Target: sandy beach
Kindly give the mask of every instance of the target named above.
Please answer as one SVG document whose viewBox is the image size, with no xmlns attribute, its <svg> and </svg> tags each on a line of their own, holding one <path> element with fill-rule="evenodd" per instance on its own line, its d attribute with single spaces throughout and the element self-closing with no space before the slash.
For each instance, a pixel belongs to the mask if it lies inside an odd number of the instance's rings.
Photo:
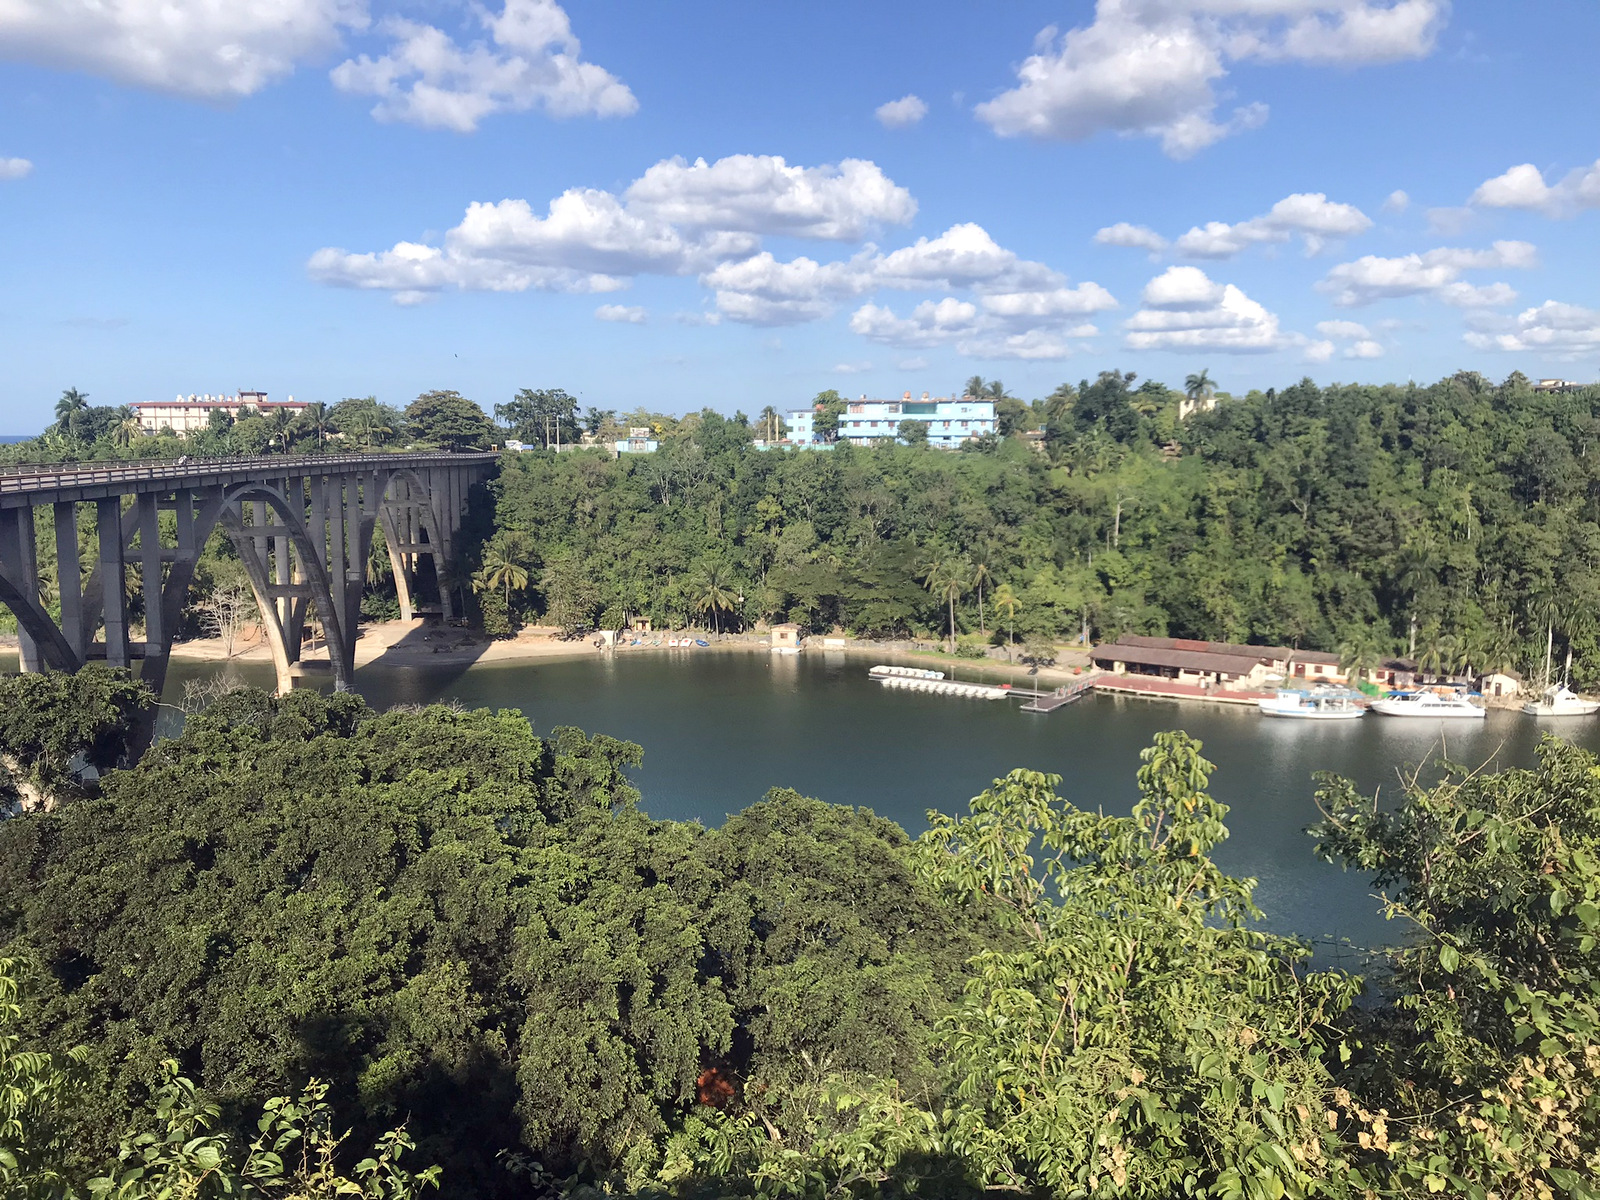
<svg viewBox="0 0 1600 1200">
<path fill-rule="evenodd" d="M 362 624 L 356 647 L 356 665 L 411 667 L 431 665 L 495 664 L 545 659 L 580 658 L 608 653 L 622 655 L 679 651 L 667 644 L 671 638 L 705 638 L 711 646 L 690 649 L 770 652 L 770 642 L 766 634 L 711 635 L 698 630 L 670 631 L 638 635 L 643 645 L 631 646 L 631 636 L 611 650 L 595 647 L 595 634 L 567 640 L 556 627 L 528 626 L 512 638 L 490 639 L 470 629 L 452 628 L 420 617 L 409 622 L 398 620 Z M 1051 687 L 1072 680 L 1074 661 L 1030 675 L 1028 666 L 990 659 L 966 659 L 915 651 L 913 644 L 858 643 L 846 638 L 844 647 L 823 646 L 821 636 L 809 639 L 803 654 L 842 653 L 861 658 L 926 666 L 969 678 L 976 675 L 1035 681 Z M 221 662 L 230 660 L 222 639 L 202 638 L 173 644 L 172 658 L 186 661 Z M 255 630 L 248 630 L 236 640 L 231 661 L 270 664 L 270 650 Z M 301 658 L 307 663 L 326 662 L 326 652 L 320 641 L 306 644 Z"/>
</svg>

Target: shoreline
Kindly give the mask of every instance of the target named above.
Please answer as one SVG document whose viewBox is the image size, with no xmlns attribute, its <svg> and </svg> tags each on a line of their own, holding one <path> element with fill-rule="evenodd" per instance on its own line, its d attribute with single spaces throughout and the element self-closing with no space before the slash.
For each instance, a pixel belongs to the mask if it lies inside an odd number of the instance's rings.
<svg viewBox="0 0 1600 1200">
<path fill-rule="evenodd" d="M 567 640 L 551 627 L 526 627 L 513 639 L 487 639 L 474 633 L 415 618 L 409 622 L 394 620 L 362 625 L 356 647 L 356 668 L 497 665 L 598 656 L 685 651 L 665 644 L 672 637 L 704 638 L 710 645 L 688 647 L 693 651 L 771 652 L 767 634 L 711 635 L 698 630 L 652 632 L 649 645 L 596 648 L 592 635 Z M 951 679 L 976 676 L 1055 687 L 1078 678 L 1073 662 L 1032 671 L 1028 666 L 994 659 L 967 659 L 918 649 L 916 643 L 859 643 L 847 638 L 843 646 L 822 646 L 822 637 L 815 637 L 800 651 L 804 655 L 833 654 L 942 669 Z M 225 653 L 222 638 L 198 638 L 172 645 L 173 661 L 271 665 L 268 645 L 258 636 L 237 638 L 233 655 Z M 319 643 L 306 645 L 296 673 L 320 673 L 327 669 L 326 649 Z"/>
</svg>

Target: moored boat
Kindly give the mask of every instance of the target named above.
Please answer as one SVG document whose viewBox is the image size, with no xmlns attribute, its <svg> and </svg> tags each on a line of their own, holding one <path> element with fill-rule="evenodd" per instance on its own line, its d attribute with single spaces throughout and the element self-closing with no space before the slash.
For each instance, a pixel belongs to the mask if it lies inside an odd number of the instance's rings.
<svg viewBox="0 0 1600 1200">
<path fill-rule="evenodd" d="M 1455 693 L 1444 695 L 1427 691 L 1396 692 L 1372 701 L 1370 706 L 1373 711 L 1385 716 L 1414 718 L 1483 719 L 1486 714 L 1485 709 L 1471 703 L 1465 696 Z"/>
<path fill-rule="evenodd" d="M 1324 720 L 1345 720 L 1359 718 L 1366 714 L 1360 693 L 1337 689 L 1312 690 L 1280 689 L 1275 696 L 1258 700 L 1258 708 L 1264 716 L 1297 719 Z"/>
<path fill-rule="evenodd" d="M 1591 700 L 1578 695 L 1564 684 L 1549 687 L 1538 697 L 1522 705 L 1522 712 L 1538 717 L 1586 716 L 1600 711 L 1600 700 Z"/>
</svg>

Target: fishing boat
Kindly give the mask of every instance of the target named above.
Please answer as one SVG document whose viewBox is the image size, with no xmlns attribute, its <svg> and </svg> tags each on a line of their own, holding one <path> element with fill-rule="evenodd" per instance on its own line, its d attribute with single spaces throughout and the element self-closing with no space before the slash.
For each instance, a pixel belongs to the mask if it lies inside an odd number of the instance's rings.
<svg viewBox="0 0 1600 1200">
<path fill-rule="evenodd" d="M 1337 689 L 1302 690 L 1298 689 L 1280 689 L 1275 696 L 1258 700 L 1258 708 L 1263 715 L 1271 717 L 1318 720 L 1344 720 L 1360 718 L 1366 714 L 1360 693 Z"/>
<path fill-rule="evenodd" d="M 1393 693 L 1371 702 L 1370 706 L 1373 711 L 1385 716 L 1413 718 L 1448 718 L 1483 719 L 1487 713 L 1485 709 L 1471 703 L 1465 696 L 1458 693 L 1443 695 L 1428 691 L 1409 691 Z"/>
<path fill-rule="evenodd" d="M 1588 716 L 1600 711 L 1600 700 L 1587 699 L 1571 691 L 1566 684 L 1550 686 L 1537 698 L 1522 705 L 1523 712 L 1536 717 Z"/>
<path fill-rule="evenodd" d="M 695 639 L 694 644 L 699 647 L 708 647 L 710 643 L 704 639 Z"/>
</svg>

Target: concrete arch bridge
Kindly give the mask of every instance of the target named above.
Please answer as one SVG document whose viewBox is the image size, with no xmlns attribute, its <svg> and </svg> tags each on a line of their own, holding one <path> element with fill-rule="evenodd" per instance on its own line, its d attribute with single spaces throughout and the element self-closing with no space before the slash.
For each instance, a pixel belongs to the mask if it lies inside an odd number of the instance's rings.
<svg viewBox="0 0 1600 1200">
<path fill-rule="evenodd" d="M 494 474 L 496 454 L 421 453 L 261 457 L 187 462 L 95 463 L 16 467 L 0 470 L 0 601 L 17 616 L 21 670 L 76 670 L 92 659 L 123 667 L 139 661 L 141 678 L 159 694 L 165 682 L 173 639 L 201 551 L 214 530 L 222 529 L 238 552 L 256 599 L 281 693 L 289 691 L 312 604 L 324 630 L 336 689 L 351 688 L 361 595 L 375 527 L 382 529 L 404 617 L 411 618 L 420 561 L 428 558 L 441 581 L 452 557 L 470 487 Z M 34 513 L 52 507 L 59 619 L 42 602 Z M 80 515 L 91 517 L 96 554 L 86 579 L 80 557 Z M 130 640 L 130 588 L 143 599 L 143 641 Z M 453 616 L 449 587 L 439 587 L 445 617 Z M 162 513 L 175 514 L 164 534 Z"/>
</svg>

